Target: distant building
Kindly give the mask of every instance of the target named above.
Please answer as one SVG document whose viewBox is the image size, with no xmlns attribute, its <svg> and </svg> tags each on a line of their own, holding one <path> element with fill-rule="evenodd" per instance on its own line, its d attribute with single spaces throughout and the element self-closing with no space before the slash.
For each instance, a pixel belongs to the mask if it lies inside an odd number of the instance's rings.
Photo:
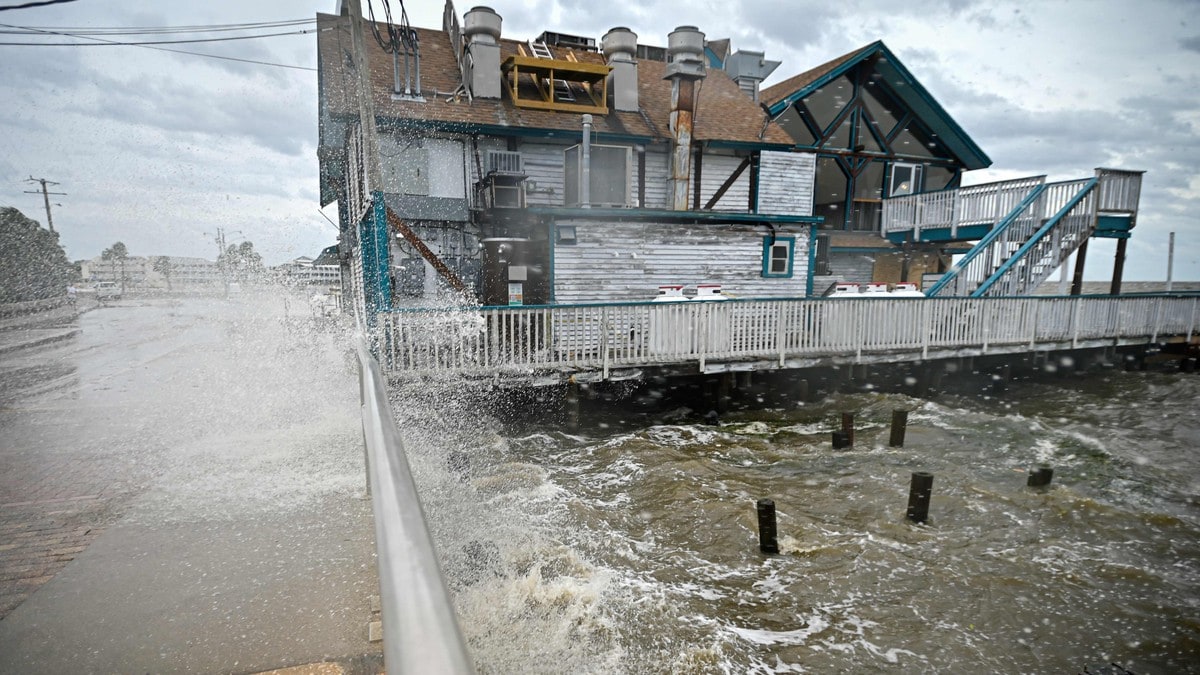
<svg viewBox="0 0 1200 675">
<path fill-rule="evenodd" d="M 334 253 L 330 256 L 326 255 L 327 249 L 316 260 L 306 256 L 302 256 L 273 268 L 282 282 L 300 286 L 313 285 L 331 287 L 341 287 L 341 273 L 336 256 L 336 246 L 333 246 Z"/>
<path fill-rule="evenodd" d="M 219 286 L 222 282 L 221 270 L 214 261 L 193 257 L 169 256 L 129 256 L 124 261 L 108 260 L 98 257 L 80 262 L 82 282 L 93 284 L 105 281 L 121 283 L 122 269 L 126 288 L 132 290 L 173 290 L 177 291 L 198 290 Z M 168 262 L 166 274 L 155 268 L 155 261 L 164 257 Z"/>
</svg>

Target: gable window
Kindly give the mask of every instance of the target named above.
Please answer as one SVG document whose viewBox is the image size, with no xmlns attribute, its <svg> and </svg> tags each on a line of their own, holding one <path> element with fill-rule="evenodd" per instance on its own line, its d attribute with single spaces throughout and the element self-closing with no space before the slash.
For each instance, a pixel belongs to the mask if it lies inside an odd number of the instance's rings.
<svg viewBox="0 0 1200 675">
<path fill-rule="evenodd" d="M 921 173 L 921 165 L 904 163 L 894 163 L 892 169 L 891 188 L 888 194 L 893 197 L 913 194 L 918 191 Z"/>
<path fill-rule="evenodd" d="M 762 276 L 769 278 L 792 278 L 793 271 L 795 236 L 769 236 L 763 238 L 763 261 Z"/>
</svg>

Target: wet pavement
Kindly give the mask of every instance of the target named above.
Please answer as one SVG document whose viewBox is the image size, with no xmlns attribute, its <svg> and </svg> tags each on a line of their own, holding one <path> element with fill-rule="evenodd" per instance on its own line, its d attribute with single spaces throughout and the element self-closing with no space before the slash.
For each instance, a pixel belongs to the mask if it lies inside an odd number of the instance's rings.
<svg viewBox="0 0 1200 675">
<path fill-rule="evenodd" d="M 63 325 L 0 330 L 0 672 L 252 672 L 325 661 L 336 662 L 345 673 L 378 670 L 379 646 L 368 641 L 372 596 L 377 594 L 370 502 L 366 499 L 355 371 L 342 335 L 318 327 L 280 297 L 247 297 L 127 302 L 90 311 Z"/>
</svg>

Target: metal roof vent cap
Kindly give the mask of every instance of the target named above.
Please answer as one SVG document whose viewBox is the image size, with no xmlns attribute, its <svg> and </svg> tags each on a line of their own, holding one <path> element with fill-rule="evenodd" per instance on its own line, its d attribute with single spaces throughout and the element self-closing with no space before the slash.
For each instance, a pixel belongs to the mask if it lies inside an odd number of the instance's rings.
<svg viewBox="0 0 1200 675">
<path fill-rule="evenodd" d="M 669 63 L 666 77 L 680 75 L 697 78 L 705 77 L 704 55 L 705 35 L 696 26 L 680 26 L 668 35 L 668 46 L 667 50 Z"/>
<path fill-rule="evenodd" d="M 501 35 L 502 17 L 491 8 L 486 6 L 477 6 L 465 13 L 463 32 L 469 42 L 482 42 L 496 45 Z"/>
<path fill-rule="evenodd" d="M 614 27 L 604 35 L 600 42 L 602 51 L 610 63 L 614 61 L 629 62 L 633 61 L 636 53 L 637 43 L 637 34 L 627 27 Z"/>
</svg>

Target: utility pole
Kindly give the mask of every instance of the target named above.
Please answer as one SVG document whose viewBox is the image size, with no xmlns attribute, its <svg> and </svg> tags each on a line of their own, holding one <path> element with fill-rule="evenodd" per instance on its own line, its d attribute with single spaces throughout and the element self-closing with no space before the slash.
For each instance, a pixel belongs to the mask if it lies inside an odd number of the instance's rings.
<svg viewBox="0 0 1200 675">
<path fill-rule="evenodd" d="M 49 195 L 65 195 L 68 193 L 60 192 L 49 192 L 47 185 L 59 185 L 59 183 L 48 180 L 44 178 L 34 178 L 31 176 L 26 182 L 40 183 L 41 187 L 40 193 L 43 194 L 48 228 L 52 233 L 54 230 L 51 213 L 51 206 L 49 200 Z M 40 191 L 23 191 L 29 194 L 36 194 Z"/>
</svg>

